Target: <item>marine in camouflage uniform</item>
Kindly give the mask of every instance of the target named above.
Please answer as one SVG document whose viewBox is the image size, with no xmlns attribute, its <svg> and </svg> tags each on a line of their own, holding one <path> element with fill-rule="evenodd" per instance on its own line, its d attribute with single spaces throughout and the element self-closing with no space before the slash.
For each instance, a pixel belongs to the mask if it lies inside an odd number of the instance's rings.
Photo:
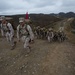
<svg viewBox="0 0 75 75">
<path fill-rule="evenodd" d="M 30 50 L 31 49 L 29 41 L 31 40 L 32 42 L 33 38 L 33 33 L 31 28 L 30 25 L 29 25 L 25 23 L 25 19 L 23 18 L 19 18 L 19 23 L 20 23 L 17 27 L 17 37 L 20 42 L 21 39 L 24 44 L 24 49 L 26 49 Z"/>
<path fill-rule="evenodd" d="M 53 40 L 54 35 L 52 27 L 51 29 L 50 27 L 47 33 L 47 36 L 48 42 L 52 42 Z"/>
<path fill-rule="evenodd" d="M 8 22 L 5 16 L 1 16 L 1 22 L 2 20 L 1 27 L 1 31 L 2 37 L 6 37 L 7 41 L 9 42 L 11 46 L 11 50 L 13 50 L 15 48 L 16 44 L 16 42 L 14 40 L 14 30 L 11 24 L 11 23 Z"/>
</svg>

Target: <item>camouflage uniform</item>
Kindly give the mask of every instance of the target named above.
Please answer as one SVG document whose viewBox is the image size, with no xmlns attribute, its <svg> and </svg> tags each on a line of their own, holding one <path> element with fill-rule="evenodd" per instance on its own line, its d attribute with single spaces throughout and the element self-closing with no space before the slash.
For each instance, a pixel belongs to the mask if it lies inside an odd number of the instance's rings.
<svg viewBox="0 0 75 75">
<path fill-rule="evenodd" d="M 34 35 L 30 26 L 24 23 L 23 27 L 20 23 L 17 27 L 17 37 L 19 41 L 21 39 L 23 41 L 24 45 L 24 49 L 29 48 L 30 50 L 29 41 L 32 40 L 33 40 L 34 36 Z M 20 18 L 19 22 L 24 22 L 24 18 Z"/>
<path fill-rule="evenodd" d="M 5 23 L 1 23 L 1 33 L 4 38 L 4 35 L 9 43 L 10 41 L 11 46 L 12 46 L 11 50 L 13 50 L 15 47 L 15 43 L 13 38 L 14 36 L 14 30 L 11 24 L 6 21 L 5 17 L 1 17 L 3 18 L 1 19 L 5 21 Z"/>
</svg>

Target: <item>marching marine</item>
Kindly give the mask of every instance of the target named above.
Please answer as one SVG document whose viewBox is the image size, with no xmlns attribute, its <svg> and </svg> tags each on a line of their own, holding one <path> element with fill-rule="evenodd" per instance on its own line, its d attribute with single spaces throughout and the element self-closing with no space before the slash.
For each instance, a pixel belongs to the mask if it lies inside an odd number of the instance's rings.
<svg viewBox="0 0 75 75">
<path fill-rule="evenodd" d="M 5 17 L 6 16 L 1 16 L 1 23 L 2 21 L 1 26 L 1 31 L 2 37 L 6 37 L 7 41 L 11 44 L 11 50 L 13 50 L 15 48 L 16 42 L 14 42 L 14 30 L 11 24 L 12 23 L 7 22 L 9 21 L 6 21 L 10 19 Z"/>
<path fill-rule="evenodd" d="M 29 53 L 31 48 L 29 42 L 30 40 L 33 41 L 33 35 L 34 35 L 30 26 L 31 25 L 26 24 L 26 22 L 24 18 L 19 18 L 19 23 L 20 23 L 17 27 L 17 37 L 20 42 L 21 39 L 24 44 L 24 49 L 26 49 L 28 50 Z"/>
<path fill-rule="evenodd" d="M 53 40 L 54 35 L 52 27 L 51 29 L 50 27 L 47 33 L 47 36 L 48 42 L 52 42 Z"/>
</svg>

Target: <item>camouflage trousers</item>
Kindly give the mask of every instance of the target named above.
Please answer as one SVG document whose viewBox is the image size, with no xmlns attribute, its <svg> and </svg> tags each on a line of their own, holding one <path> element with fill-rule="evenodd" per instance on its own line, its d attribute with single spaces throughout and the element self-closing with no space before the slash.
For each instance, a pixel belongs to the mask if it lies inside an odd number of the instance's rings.
<svg viewBox="0 0 75 75">
<path fill-rule="evenodd" d="M 14 32 L 13 34 L 8 32 L 7 31 L 5 35 L 8 42 L 9 42 L 11 46 L 14 46 Z"/>
<path fill-rule="evenodd" d="M 25 48 L 29 47 L 29 43 L 30 37 L 28 36 L 22 36 L 21 39 L 24 45 L 24 49 Z"/>
</svg>

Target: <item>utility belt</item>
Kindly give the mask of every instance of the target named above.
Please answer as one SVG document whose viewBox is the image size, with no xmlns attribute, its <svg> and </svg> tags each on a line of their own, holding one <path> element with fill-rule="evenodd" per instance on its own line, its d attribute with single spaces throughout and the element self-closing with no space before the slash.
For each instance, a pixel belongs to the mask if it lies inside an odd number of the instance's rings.
<svg viewBox="0 0 75 75">
<path fill-rule="evenodd" d="M 29 36 L 29 32 L 28 34 L 20 34 L 20 37 L 24 36 L 28 37 Z"/>
<path fill-rule="evenodd" d="M 6 33 L 9 32 L 10 34 L 10 30 L 3 30 L 5 34 Z"/>
</svg>

